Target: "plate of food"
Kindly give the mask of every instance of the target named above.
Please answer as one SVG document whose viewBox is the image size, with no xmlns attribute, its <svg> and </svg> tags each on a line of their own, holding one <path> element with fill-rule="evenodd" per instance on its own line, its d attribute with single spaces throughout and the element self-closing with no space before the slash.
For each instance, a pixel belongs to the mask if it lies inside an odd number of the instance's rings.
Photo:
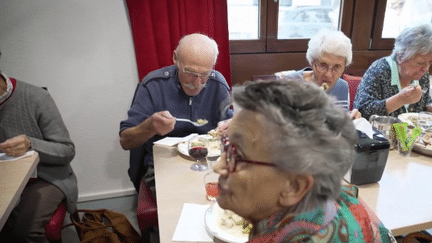
<svg viewBox="0 0 432 243">
<path fill-rule="evenodd" d="M 409 126 L 413 127 L 417 125 L 417 120 L 419 113 L 403 113 L 398 116 L 398 120 L 399 119 L 403 122 L 407 122 Z"/>
<path fill-rule="evenodd" d="M 419 137 L 414 144 L 413 151 L 420 153 L 425 155 L 432 156 L 432 132 L 427 132 L 429 133 L 425 133 L 421 139 Z"/>
<path fill-rule="evenodd" d="M 221 146 L 220 139 L 216 138 L 215 137 L 208 134 L 205 134 L 201 135 L 197 135 L 207 140 L 208 144 L 208 153 L 207 157 L 217 157 L 221 155 Z M 180 153 L 184 155 L 189 157 L 188 146 L 188 142 L 186 141 L 184 142 L 178 143 L 177 148 Z"/>
<path fill-rule="evenodd" d="M 241 217 L 229 210 L 225 210 L 219 207 L 218 203 L 216 201 L 208 208 L 205 214 L 204 218 L 206 230 L 212 235 L 220 240 L 227 242 L 240 243 L 247 242 L 249 238 L 249 234 L 252 227 L 250 223 Z"/>
</svg>

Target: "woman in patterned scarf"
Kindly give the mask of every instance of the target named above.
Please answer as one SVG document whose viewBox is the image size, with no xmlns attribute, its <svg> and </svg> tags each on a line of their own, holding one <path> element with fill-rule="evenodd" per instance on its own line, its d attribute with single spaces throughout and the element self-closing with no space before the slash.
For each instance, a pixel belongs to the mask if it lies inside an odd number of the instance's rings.
<svg viewBox="0 0 432 243">
<path fill-rule="evenodd" d="M 352 164 L 355 156 L 354 145 L 357 139 L 357 134 L 351 120 L 343 110 L 337 108 L 332 98 L 313 83 L 290 80 L 272 80 L 252 83 L 233 89 L 233 102 L 240 108 L 232 120 L 223 141 L 224 152 L 214 166 L 214 171 L 220 174 L 219 183 L 220 192 L 217 202 L 221 208 L 231 210 L 251 222 L 253 226 L 249 238 L 251 242 L 391 242 L 395 239 L 366 205 L 357 199 L 357 189 L 353 187 L 341 187 L 341 180 Z"/>
</svg>

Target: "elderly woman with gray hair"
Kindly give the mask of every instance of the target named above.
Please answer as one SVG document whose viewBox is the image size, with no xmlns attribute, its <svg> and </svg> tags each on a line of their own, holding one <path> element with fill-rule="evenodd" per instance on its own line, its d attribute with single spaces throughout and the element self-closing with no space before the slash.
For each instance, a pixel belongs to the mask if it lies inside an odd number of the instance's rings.
<svg viewBox="0 0 432 243">
<path fill-rule="evenodd" d="M 250 242 L 389 242 L 394 238 L 369 208 L 356 198 L 357 192 L 356 187 L 341 187 L 342 178 L 351 166 L 355 155 L 354 146 L 357 138 L 357 134 L 352 122 L 343 110 L 336 108 L 334 101 L 317 86 L 309 83 L 290 80 L 272 80 L 250 83 L 243 87 L 234 87 L 233 92 L 233 102 L 240 108 L 235 115 L 223 140 L 224 152 L 214 166 L 214 171 L 220 174 L 218 203 L 221 208 L 231 210 L 251 222 L 253 226 L 249 238 Z"/>
<path fill-rule="evenodd" d="M 310 66 L 298 71 L 285 71 L 276 73 L 275 75 L 282 79 L 289 78 L 304 81 L 312 82 L 323 88 L 328 94 L 336 98 L 336 103 L 348 111 L 350 104 L 349 87 L 347 82 L 341 78 L 346 66 L 350 65 L 352 61 L 352 45 L 350 40 L 342 31 L 325 29 L 321 31 L 310 39 L 306 56 Z M 349 113 L 352 119 L 360 118 L 362 114 L 355 109 Z"/>
<path fill-rule="evenodd" d="M 368 119 L 372 114 L 381 115 L 387 115 L 396 117 L 403 113 L 409 112 L 432 111 L 432 102 L 429 92 L 430 86 L 429 73 L 428 71 L 432 62 L 432 26 L 428 24 L 404 29 L 396 39 L 392 55 L 375 60 L 365 73 L 358 87 L 354 103 L 354 107 L 360 110 L 364 117 Z"/>
</svg>

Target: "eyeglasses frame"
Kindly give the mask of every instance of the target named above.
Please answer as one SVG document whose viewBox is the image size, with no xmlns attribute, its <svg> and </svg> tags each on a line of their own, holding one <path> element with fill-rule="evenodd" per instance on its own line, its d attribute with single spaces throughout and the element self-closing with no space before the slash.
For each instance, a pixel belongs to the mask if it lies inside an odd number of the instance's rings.
<svg viewBox="0 0 432 243">
<path fill-rule="evenodd" d="M 229 139 L 226 135 L 222 135 L 224 136 L 221 136 L 221 143 L 223 150 L 227 155 L 227 158 L 228 170 L 231 174 L 232 173 L 236 172 L 236 168 L 238 163 L 241 162 L 251 164 L 276 167 L 278 165 L 271 163 L 258 161 L 254 161 L 243 159 L 237 157 L 237 151 L 235 145 L 229 143 Z M 231 152 L 229 153 L 228 151 L 231 147 Z M 233 163 L 229 161 L 234 160 L 234 163 Z M 230 155 L 228 154 L 232 154 L 232 156 Z"/>
<path fill-rule="evenodd" d="M 198 78 L 207 80 L 211 75 L 211 71 L 207 74 L 204 75 L 204 74 L 199 73 L 191 71 L 185 70 L 184 66 L 179 63 L 179 67 L 180 66 L 183 73 L 190 75 L 194 77 L 198 77 Z"/>
<path fill-rule="evenodd" d="M 340 70 L 335 71 L 334 67 L 337 65 L 334 65 L 331 67 L 326 63 L 319 60 L 316 60 L 314 63 L 314 64 L 318 70 L 318 71 L 326 73 L 326 71 L 327 73 L 330 69 L 332 74 L 337 74 L 344 70 L 346 68 L 341 66 L 341 70 Z M 324 63 L 326 66 L 326 68 L 324 69 L 321 68 L 321 64 Z"/>
</svg>

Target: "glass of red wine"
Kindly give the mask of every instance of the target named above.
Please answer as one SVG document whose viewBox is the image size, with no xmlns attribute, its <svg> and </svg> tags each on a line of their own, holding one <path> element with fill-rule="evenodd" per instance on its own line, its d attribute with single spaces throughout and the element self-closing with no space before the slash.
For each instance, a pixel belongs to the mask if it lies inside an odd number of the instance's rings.
<svg viewBox="0 0 432 243">
<path fill-rule="evenodd" d="M 198 135 L 194 136 L 188 140 L 188 150 L 189 156 L 196 160 L 196 163 L 191 166 L 191 170 L 196 171 L 203 171 L 207 169 L 208 168 L 206 164 L 200 163 L 203 161 L 205 162 L 208 154 L 207 141 L 207 139 Z"/>
</svg>

